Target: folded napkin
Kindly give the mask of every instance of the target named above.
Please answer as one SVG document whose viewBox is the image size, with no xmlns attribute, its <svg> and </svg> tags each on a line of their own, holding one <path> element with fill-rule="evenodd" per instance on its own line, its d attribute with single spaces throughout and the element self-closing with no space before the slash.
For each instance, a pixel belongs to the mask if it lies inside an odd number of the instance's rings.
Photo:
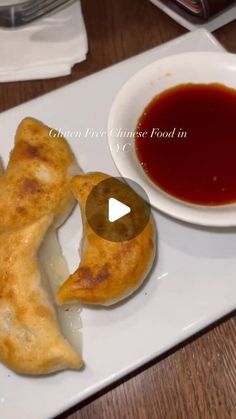
<svg viewBox="0 0 236 419">
<path fill-rule="evenodd" d="M 27 80 L 56 77 L 70 74 L 72 68 L 74 64 L 85 60 L 88 48 L 86 31 L 81 9 L 80 1 L 78 0 L 61 10 L 24 27 L 15 29 L 8 29 L 0 28 L 0 82 Z"/>
</svg>

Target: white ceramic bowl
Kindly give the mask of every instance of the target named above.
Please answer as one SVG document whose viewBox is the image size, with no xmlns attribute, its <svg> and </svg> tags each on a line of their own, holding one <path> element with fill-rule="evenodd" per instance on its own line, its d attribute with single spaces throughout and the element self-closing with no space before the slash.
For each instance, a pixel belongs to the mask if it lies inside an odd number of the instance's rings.
<svg viewBox="0 0 236 419">
<path fill-rule="evenodd" d="M 115 99 L 110 111 L 108 123 L 108 138 L 110 150 L 114 161 L 121 175 L 139 183 L 145 190 L 152 206 L 175 218 L 188 222 L 208 226 L 236 226 L 236 204 L 213 206 L 203 206 L 190 204 L 175 198 L 165 192 L 151 181 L 143 170 L 137 158 L 134 146 L 134 139 L 127 136 L 124 132 L 134 133 L 138 120 L 144 109 L 152 99 L 156 95 L 171 87 L 184 83 L 209 83 L 218 82 L 236 88 L 236 55 L 226 53 L 204 52 L 194 52 L 170 56 L 159 60 L 147 66 L 130 78 L 121 89 Z M 235 142 L 236 140 L 236 129 L 235 131 Z"/>
</svg>

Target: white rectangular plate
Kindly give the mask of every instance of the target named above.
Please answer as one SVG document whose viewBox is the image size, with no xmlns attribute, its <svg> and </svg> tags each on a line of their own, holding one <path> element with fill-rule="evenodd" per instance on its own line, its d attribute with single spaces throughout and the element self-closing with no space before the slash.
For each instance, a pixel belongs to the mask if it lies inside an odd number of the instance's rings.
<svg viewBox="0 0 236 419">
<path fill-rule="evenodd" d="M 69 371 L 43 378 L 31 378 L 18 376 L 3 366 L 0 366 L 0 417 L 6 419 L 42 419 L 51 417 L 82 400 L 146 362 L 162 353 L 235 308 L 236 304 L 236 281 L 235 230 L 207 230 L 180 223 L 166 217 L 154 211 L 159 236 L 158 245 L 158 261 L 144 287 L 130 300 L 111 309 L 83 309 L 82 316 L 83 356 L 86 366 L 82 372 Z M 58 129 L 82 131 L 82 138 L 69 138 L 70 143 L 84 171 L 104 171 L 113 175 L 118 175 L 108 150 L 106 139 L 98 139 L 84 138 L 86 129 L 106 130 L 107 117 L 112 100 L 123 83 L 135 72 L 147 64 L 161 57 L 180 52 L 198 50 L 218 50 L 222 48 L 212 36 L 204 30 L 200 30 L 153 49 L 44 96 L 3 113 L 0 118 L 1 154 L 6 164 L 13 142 L 14 133 L 17 125 L 24 116 L 31 115 Z M 78 265 L 77 251 L 81 230 L 75 213 L 67 222 L 60 235 L 64 252 L 68 259 L 71 270 Z"/>
</svg>

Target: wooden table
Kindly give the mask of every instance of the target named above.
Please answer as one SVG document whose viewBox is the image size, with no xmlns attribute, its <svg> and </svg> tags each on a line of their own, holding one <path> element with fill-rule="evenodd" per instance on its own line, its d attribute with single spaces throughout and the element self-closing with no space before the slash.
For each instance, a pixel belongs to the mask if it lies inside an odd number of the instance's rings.
<svg viewBox="0 0 236 419">
<path fill-rule="evenodd" d="M 69 412 L 63 414 L 60 418 L 81 419 L 140 419 L 216 419 L 236 419 L 236 321 L 232 314 L 223 320 L 152 362 L 95 396 L 77 406 Z M 187 31 L 146 0 L 83 0 L 82 4 L 89 38 L 89 52 L 88 59 L 83 63 L 75 66 L 71 76 L 48 80 L 11 83 L 5 83 L 0 86 L 1 101 L 1 110 L 7 109 L 115 63 L 181 35 Z M 236 53 L 236 21 L 215 32 L 215 37 L 230 51 Z"/>
</svg>

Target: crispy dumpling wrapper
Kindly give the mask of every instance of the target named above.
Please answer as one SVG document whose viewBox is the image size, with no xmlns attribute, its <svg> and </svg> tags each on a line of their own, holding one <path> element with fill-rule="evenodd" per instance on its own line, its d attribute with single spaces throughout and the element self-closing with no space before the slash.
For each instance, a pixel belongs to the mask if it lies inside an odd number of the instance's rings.
<svg viewBox="0 0 236 419">
<path fill-rule="evenodd" d="M 38 260 L 38 250 L 43 243 L 49 230 L 51 234 L 65 219 L 72 209 L 75 201 L 69 187 L 69 183 L 71 176 L 77 169 L 74 156 L 66 140 L 60 137 L 52 138 L 48 127 L 33 118 L 27 118 L 22 121 L 17 130 L 14 147 L 11 153 L 7 169 L 0 179 L 0 191 L 1 195 L 0 208 L 0 360 L 16 372 L 27 374 L 46 374 L 68 368 L 79 369 L 82 365 L 81 356 L 75 351 L 66 339 L 62 336 L 54 307 L 49 298 L 50 293 L 44 285 L 43 271 L 40 267 Z"/>
<path fill-rule="evenodd" d="M 132 294 L 143 282 L 149 272 L 154 261 L 156 250 L 156 233 L 154 223 L 151 216 L 144 230 L 137 236 L 130 240 L 121 242 L 114 242 L 106 240 L 96 234 L 89 224 L 86 218 L 86 204 L 88 196 L 94 187 L 104 180 L 110 178 L 110 176 L 102 173 L 95 173 L 84 175 L 79 175 L 72 178 L 71 183 L 71 187 L 74 194 L 79 203 L 82 216 L 84 233 L 83 234 L 83 243 L 81 255 L 81 260 L 78 268 L 58 290 L 56 298 L 58 304 L 62 304 L 75 301 L 79 301 L 88 304 L 109 305 L 116 303 Z"/>
<path fill-rule="evenodd" d="M 55 220 L 57 224 L 61 224 L 71 210 L 74 204 L 74 198 L 69 186 L 69 182 L 73 173 L 78 172 L 74 155 L 65 139 L 59 136 L 57 137 L 50 136 L 51 129 L 40 122 L 32 118 L 25 118 L 20 124 L 17 130 L 15 140 L 15 145 L 10 154 L 9 162 L 5 173 L 0 179 L 0 191 L 1 195 L 0 208 L 0 231 L 3 229 L 13 229 L 17 227 L 21 227 L 36 220 L 49 213 L 53 214 Z"/>
<path fill-rule="evenodd" d="M 37 260 L 37 251 L 48 228 L 52 221 L 52 216 L 43 216 L 42 218 L 29 225 L 17 230 L 1 233 L 0 238 L 0 360 L 15 371 L 19 373 L 30 374 L 44 374 L 68 368 L 79 368 L 82 364 L 81 358 L 64 338 L 61 334 L 56 316 L 48 295 L 42 286 L 41 272 Z"/>
</svg>

